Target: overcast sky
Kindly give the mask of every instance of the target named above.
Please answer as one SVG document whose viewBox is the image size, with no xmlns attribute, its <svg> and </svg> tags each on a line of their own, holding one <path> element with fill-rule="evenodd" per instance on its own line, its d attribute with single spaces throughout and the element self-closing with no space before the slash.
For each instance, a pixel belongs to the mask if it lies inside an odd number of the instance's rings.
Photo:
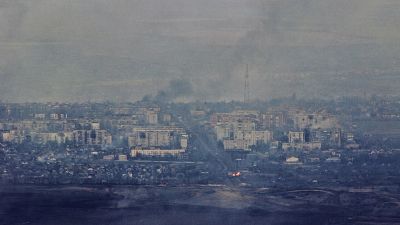
<svg viewBox="0 0 400 225">
<path fill-rule="evenodd" d="M 104 100 L 127 101 L 137 100 L 148 94 L 156 95 L 159 90 L 173 90 L 177 100 L 221 100 L 242 99 L 245 65 L 249 65 L 251 97 L 265 99 L 296 94 L 301 97 L 333 97 L 345 95 L 377 94 L 400 95 L 400 1 L 396 0 L 111 0 L 0 0 L 0 100 L 12 102 L 39 101 L 100 101 Z M 184 87 L 181 96 L 178 88 L 180 84 Z"/>
</svg>

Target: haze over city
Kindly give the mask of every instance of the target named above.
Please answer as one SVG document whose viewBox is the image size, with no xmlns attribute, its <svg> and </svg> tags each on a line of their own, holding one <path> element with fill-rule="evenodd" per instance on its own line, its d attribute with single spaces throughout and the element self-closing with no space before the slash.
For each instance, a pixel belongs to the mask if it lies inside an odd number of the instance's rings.
<svg viewBox="0 0 400 225">
<path fill-rule="evenodd" d="M 295 92 L 299 98 L 332 98 L 343 96 L 372 94 L 399 96 L 399 72 L 400 4 L 397 0 L 305 0 L 301 1 L 281 0 L 206 0 L 202 1 L 186 0 L 107 1 L 103 0 L 72 1 L 30 0 L 0 0 L 0 95 L 3 102 L 31 102 L 64 101 L 73 102 L 96 101 L 133 101 L 142 99 L 146 95 L 155 96 L 159 93 L 167 93 L 169 100 L 182 101 L 199 100 L 203 101 L 242 100 L 245 66 L 249 64 L 251 99 L 267 99 L 290 96 Z"/>
<path fill-rule="evenodd" d="M 313 225 L 400 224 L 400 0 L 0 0 L 0 225 L 129 225 L 197 225 L 202 224 L 223 225 Z"/>
</svg>

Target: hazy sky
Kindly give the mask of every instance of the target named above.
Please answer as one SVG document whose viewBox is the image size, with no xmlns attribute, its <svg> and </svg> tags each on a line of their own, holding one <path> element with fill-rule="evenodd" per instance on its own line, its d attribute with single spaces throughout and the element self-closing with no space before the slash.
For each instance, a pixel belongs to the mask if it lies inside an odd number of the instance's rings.
<svg viewBox="0 0 400 225">
<path fill-rule="evenodd" d="M 296 92 L 298 96 L 327 97 L 368 93 L 400 95 L 400 1 L 394 0 L 86 0 L 0 0 L 0 100 L 17 102 L 32 101 L 96 101 L 107 100 L 128 101 L 137 100 L 148 94 L 156 95 L 162 89 L 180 99 L 220 100 L 241 99 L 243 95 L 245 64 L 249 64 L 251 94 L 252 98 L 265 98 L 289 96 Z M 181 95 L 179 86 L 183 87 Z"/>
</svg>

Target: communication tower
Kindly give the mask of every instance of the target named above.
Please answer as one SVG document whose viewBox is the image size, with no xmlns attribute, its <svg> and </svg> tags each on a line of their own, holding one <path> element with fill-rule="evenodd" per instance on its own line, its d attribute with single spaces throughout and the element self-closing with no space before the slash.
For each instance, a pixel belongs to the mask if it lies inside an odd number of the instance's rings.
<svg viewBox="0 0 400 225">
<path fill-rule="evenodd" d="M 244 85 L 244 103 L 247 104 L 250 102 L 250 92 L 249 81 L 249 77 L 248 64 L 246 64 L 245 82 Z"/>
</svg>

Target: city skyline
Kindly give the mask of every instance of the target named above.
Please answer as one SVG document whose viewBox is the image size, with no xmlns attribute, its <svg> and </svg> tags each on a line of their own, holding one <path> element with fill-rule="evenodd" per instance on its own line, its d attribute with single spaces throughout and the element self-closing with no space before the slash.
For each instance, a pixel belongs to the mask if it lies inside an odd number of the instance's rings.
<svg viewBox="0 0 400 225">
<path fill-rule="evenodd" d="M 64 225 L 191 224 L 230 225 L 293 224 L 297 225 L 400 224 L 400 32 L 400 0 L 83 0 L 0 0 L 0 225 Z"/>
</svg>

